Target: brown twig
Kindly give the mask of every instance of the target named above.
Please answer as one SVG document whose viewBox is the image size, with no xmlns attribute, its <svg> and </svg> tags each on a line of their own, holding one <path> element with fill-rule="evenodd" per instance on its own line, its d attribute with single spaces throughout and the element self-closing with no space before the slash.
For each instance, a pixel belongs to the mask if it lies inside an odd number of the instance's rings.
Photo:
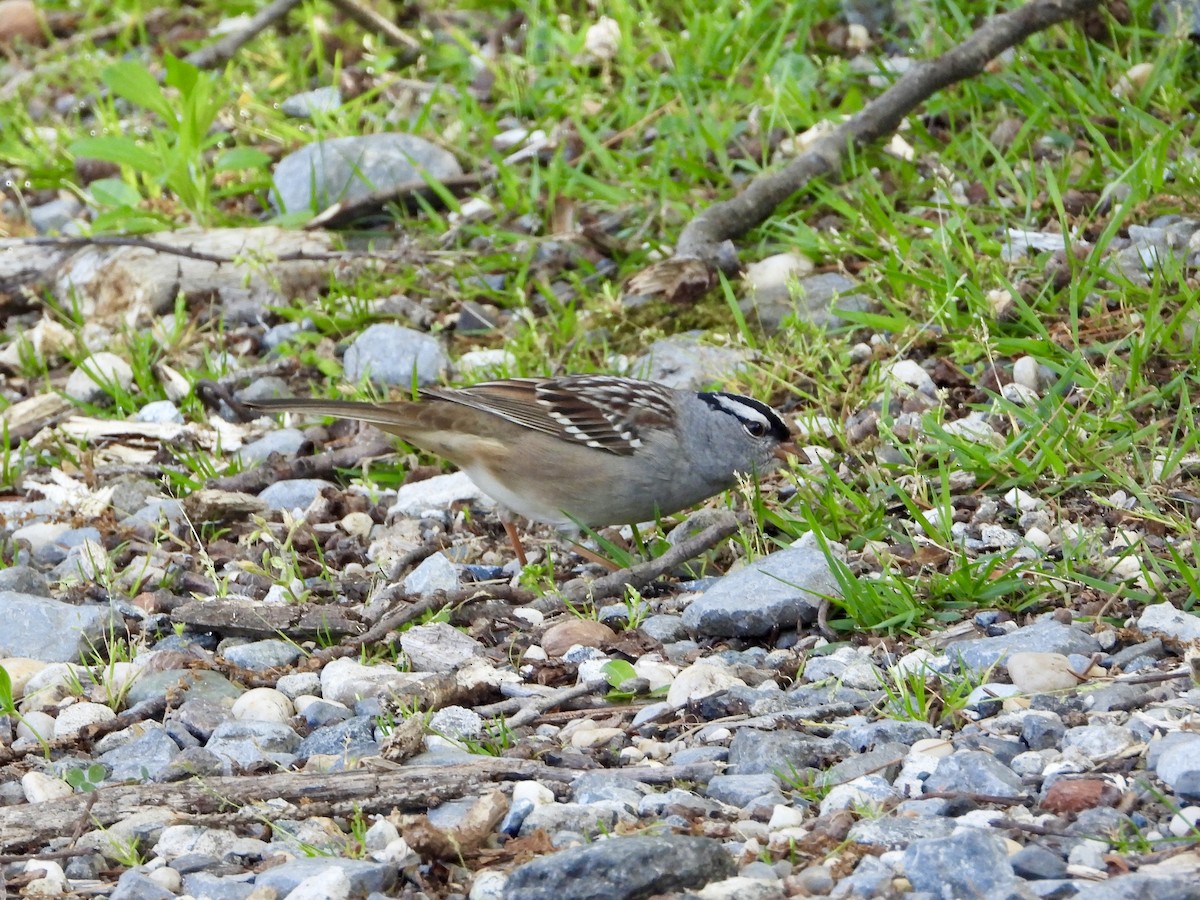
<svg viewBox="0 0 1200 900">
<path fill-rule="evenodd" d="M 214 69 L 225 65 L 237 52 L 240 48 L 253 39 L 260 33 L 284 18 L 293 8 L 299 5 L 300 0 L 273 0 L 250 20 L 244 28 L 226 35 L 214 42 L 188 55 L 184 60 L 202 69 Z"/>
<path fill-rule="evenodd" d="M 685 227 L 676 244 L 675 258 L 700 259 L 713 266 L 724 258 L 734 258 L 726 242 L 741 236 L 766 221 L 780 205 L 814 179 L 837 171 L 848 155 L 895 131 L 905 117 L 927 98 L 955 83 L 980 74 L 992 59 L 1033 34 L 1086 12 L 1099 5 L 1099 0 L 1033 0 L 1025 6 L 987 21 L 962 43 L 936 59 L 917 64 L 859 112 L 816 141 L 781 170 L 764 173 L 752 181 L 739 195 L 705 209 Z"/>
<path fill-rule="evenodd" d="M 347 17 L 366 30 L 383 35 L 391 44 L 412 51 L 419 52 L 422 48 L 421 43 L 401 29 L 394 23 L 377 12 L 352 0 L 330 0 L 331 4 L 344 13 Z"/>
</svg>

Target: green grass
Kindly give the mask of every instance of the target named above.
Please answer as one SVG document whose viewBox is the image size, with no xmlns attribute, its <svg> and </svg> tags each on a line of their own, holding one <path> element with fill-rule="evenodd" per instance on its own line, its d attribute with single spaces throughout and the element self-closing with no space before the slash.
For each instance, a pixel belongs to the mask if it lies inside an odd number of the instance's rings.
<svg viewBox="0 0 1200 900">
<path fill-rule="evenodd" d="M 701 327 L 710 341 L 754 349 L 758 361 L 730 387 L 836 423 L 834 436 L 806 439 L 834 452 L 822 463 L 797 462 L 782 476 L 731 501 L 750 506 L 761 533 L 736 542 L 748 553 L 765 553 L 812 529 L 847 548 L 842 597 L 829 620 L 836 630 L 920 631 L 995 605 L 1022 615 L 1103 591 L 1135 605 L 1165 598 L 1190 606 L 1199 580 L 1192 475 L 1176 476 L 1200 450 L 1197 414 L 1200 305 L 1192 271 L 1168 256 L 1148 280 L 1118 271 L 1113 244 L 1160 216 L 1197 214 L 1196 46 L 1142 27 L 1112 25 L 1109 41 L 1090 41 L 1069 26 L 1036 35 L 987 73 L 935 96 L 905 123 L 913 162 L 865 147 L 832 179 L 814 182 L 738 244 L 744 263 L 785 251 L 805 253 L 823 270 L 852 272 L 874 307 L 826 334 L 802 323 L 765 335 L 737 311 L 744 285 L 730 278 L 692 307 L 624 308 L 620 285 L 672 245 L 687 220 L 773 164 L 776 141 L 859 110 L 893 78 L 872 64 L 880 46 L 853 60 L 832 41 L 836 4 L 614 2 L 604 6 L 621 31 L 614 58 L 592 62 L 582 56 L 594 14 L 542 0 L 517 3 L 525 24 L 482 55 L 479 42 L 509 12 L 488 4 L 429 3 L 408 27 L 423 49 L 416 62 L 312 0 L 291 13 L 289 28 L 266 30 L 220 71 L 198 72 L 177 61 L 203 41 L 161 42 L 160 25 L 132 26 L 106 43 L 38 56 L 40 77 L 0 102 L 0 164 L 15 171 L 14 200 L 44 189 L 69 191 L 96 206 L 95 231 L 132 232 L 185 225 L 253 225 L 269 219 L 268 161 L 319 138 L 405 129 L 449 148 L 469 172 L 495 169 L 479 192 L 495 214 L 450 225 L 463 201 L 450 197 L 391 211 L 412 252 L 412 265 L 331 278 L 270 311 L 269 322 L 313 322 L 280 350 L 315 394 L 356 393 L 343 379 L 339 348 L 383 315 L 378 301 L 398 294 L 422 305 L 452 354 L 499 346 L 514 354 L 513 374 L 618 370 L 660 336 Z M 194 382 L 229 376 L 255 361 L 257 328 L 223 322 L 183 285 L 167 327 L 112 329 L 105 346 L 131 363 L 135 379 L 84 412 L 122 418 L 167 395 L 163 364 Z M 1060 554 L 1026 559 L 964 548 L 949 523 L 970 517 L 964 497 L 997 500 L 1014 487 L 1045 500 L 1051 528 L 1080 523 L 1095 531 Z M 944 52 L 1003 4 L 934 2 L 911 27 L 886 36 L 921 58 Z M 23 348 L 19 375 L 41 389 L 61 389 L 62 374 L 96 348 L 86 312 L 64 300 L 46 309 L 76 339 L 70 350 L 43 358 Z M 182 441 L 164 449 L 171 491 L 182 496 L 238 466 L 230 454 Z M 0 482 L 15 490 L 24 465 L 86 467 L 92 449 L 45 437 L 31 449 L 5 443 Z M 884 386 L 884 367 L 903 357 L 925 362 L 942 376 L 942 394 L 930 410 L 906 411 L 903 392 Z M 298 91 L 337 83 L 351 74 L 366 88 L 335 112 L 309 121 L 285 119 L 277 104 Z M 1117 523 L 1152 538 L 1134 550 L 1153 579 L 1124 583 L 1104 565 L 1109 529 Z M 988 371 L 1005 373 L 1027 355 L 1052 376 L 1027 405 L 1001 395 Z M 1058 263 L 1043 251 L 1006 259 L 1007 229 L 1060 232 L 1081 246 Z M 548 133 L 552 149 L 534 161 L 508 163 L 493 138 L 514 126 Z M 453 319 L 466 301 L 490 305 L 512 322 L 498 333 L 457 333 Z M 84 5 L 77 33 L 159 8 L 143 0 Z M 210 1 L 162 13 L 166 19 L 211 24 L 255 5 Z M 996 437 L 980 443 L 954 433 L 956 420 L 983 412 Z M 554 228 L 571 220 L 597 225 L 610 242 L 607 251 Z M 85 154 L 119 164 L 106 179 L 86 185 L 75 164 Z M 1112 90 L 1131 65 L 1150 64 L 1146 81 L 1119 98 Z M 209 412 L 193 397 L 179 403 L 187 422 L 203 426 Z M 89 109 L 53 113 L 53 99 L 68 90 Z M 852 438 L 852 421 L 874 405 L 877 425 Z M 1132 511 L 1111 508 L 1117 490 L 1136 500 Z M 1136 0 L 1134 22 L 1149 22 L 1150 0 Z M 528 573 L 544 589 L 560 572 Z M 1001 524 L 1020 531 L 1018 516 L 1003 509 Z M 404 473 L 373 465 L 372 472 L 398 481 Z M 347 235 L 359 247 L 381 235 Z M 264 571 L 291 569 L 271 556 Z"/>
</svg>

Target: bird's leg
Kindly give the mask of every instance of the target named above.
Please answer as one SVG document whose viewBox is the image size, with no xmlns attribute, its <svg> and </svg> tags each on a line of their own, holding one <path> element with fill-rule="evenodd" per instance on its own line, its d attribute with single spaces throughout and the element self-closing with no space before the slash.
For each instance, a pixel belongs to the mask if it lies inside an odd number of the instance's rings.
<svg viewBox="0 0 1200 900">
<path fill-rule="evenodd" d="M 516 555 L 518 561 L 522 568 L 527 565 L 527 559 L 515 524 L 508 518 L 502 516 L 502 523 Z"/>
</svg>

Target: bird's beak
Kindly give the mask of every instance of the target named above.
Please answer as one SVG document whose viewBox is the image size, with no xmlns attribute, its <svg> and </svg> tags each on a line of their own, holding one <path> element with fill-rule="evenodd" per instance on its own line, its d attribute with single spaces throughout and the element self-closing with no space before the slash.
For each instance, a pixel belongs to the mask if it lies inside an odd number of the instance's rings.
<svg viewBox="0 0 1200 900">
<path fill-rule="evenodd" d="M 797 449 L 794 442 L 787 441 L 780 444 L 772 453 L 775 458 L 785 462 L 792 456 L 796 455 Z"/>
</svg>

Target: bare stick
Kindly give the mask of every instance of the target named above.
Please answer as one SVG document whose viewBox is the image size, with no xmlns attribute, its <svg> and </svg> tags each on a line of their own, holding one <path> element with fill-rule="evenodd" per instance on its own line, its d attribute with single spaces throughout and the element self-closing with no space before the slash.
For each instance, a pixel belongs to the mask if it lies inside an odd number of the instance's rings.
<svg viewBox="0 0 1200 900">
<path fill-rule="evenodd" d="M 332 5 L 339 9 L 350 19 L 366 30 L 383 35 L 392 44 L 413 51 L 420 51 L 422 46 L 420 42 L 401 29 L 392 22 L 375 11 L 352 0 L 331 0 Z"/>
<path fill-rule="evenodd" d="M 887 90 L 844 123 L 816 141 L 781 170 L 764 173 L 753 180 L 742 193 L 704 210 L 685 227 L 676 245 L 675 258 L 697 258 L 714 265 L 721 257 L 721 244 L 748 232 L 768 219 L 777 207 L 815 178 L 837 171 L 852 149 L 857 150 L 893 132 L 916 107 L 937 92 L 957 82 L 978 75 L 993 58 L 1033 34 L 1097 7 L 1100 0 L 1033 0 L 1027 5 L 989 20 L 962 43 L 936 59 L 917 64 Z M 734 258 L 726 251 L 724 258 Z"/>
<path fill-rule="evenodd" d="M 274 0 L 253 17 L 245 28 L 226 35 L 214 42 L 188 55 L 186 61 L 202 69 L 210 69 L 219 68 L 232 59 L 239 49 L 260 33 L 284 18 L 293 8 L 299 5 L 300 0 Z"/>
</svg>

